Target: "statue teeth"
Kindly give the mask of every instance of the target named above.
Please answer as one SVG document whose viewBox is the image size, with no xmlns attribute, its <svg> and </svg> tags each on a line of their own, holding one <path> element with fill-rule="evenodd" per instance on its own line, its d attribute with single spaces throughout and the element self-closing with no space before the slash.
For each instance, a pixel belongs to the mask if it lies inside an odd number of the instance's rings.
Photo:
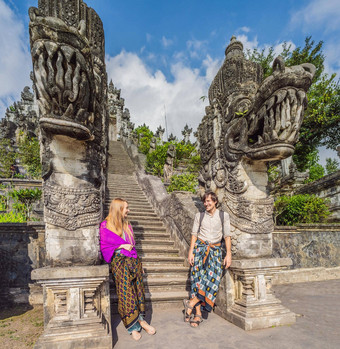
<svg viewBox="0 0 340 349">
<path fill-rule="evenodd" d="M 283 101 L 287 94 L 287 90 L 281 90 L 277 92 L 276 95 L 277 99 L 276 103 L 279 104 Z"/>
<path fill-rule="evenodd" d="M 265 104 L 267 109 L 267 110 L 271 109 L 274 104 L 275 100 L 275 96 L 272 96 L 268 101 L 267 100 Z"/>
</svg>

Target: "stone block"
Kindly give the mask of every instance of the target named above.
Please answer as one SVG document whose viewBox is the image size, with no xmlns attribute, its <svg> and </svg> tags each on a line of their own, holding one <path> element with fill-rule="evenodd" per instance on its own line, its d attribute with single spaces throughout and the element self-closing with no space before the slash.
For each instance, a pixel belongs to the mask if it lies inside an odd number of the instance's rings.
<svg viewBox="0 0 340 349">
<path fill-rule="evenodd" d="M 108 265 L 95 266 L 55 268 L 48 267 L 34 270 L 32 273 L 32 279 L 36 280 L 38 284 L 42 285 L 43 289 L 44 321 L 44 332 L 37 342 L 35 348 L 53 349 L 90 348 L 112 348 L 112 339 L 110 305 L 109 280 L 109 270 Z"/>
<path fill-rule="evenodd" d="M 284 268 L 292 264 L 289 258 L 268 258 L 264 259 L 253 259 L 233 260 L 230 269 L 227 274 L 227 279 L 223 282 L 228 284 L 224 286 L 222 281 L 222 289 L 224 288 L 225 295 L 218 295 L 216 313 L 245 330 L 250 330 L 268 328 L 273 326 L 286 325 L 291 324 L 295 322 L 295 314 L 282 306 L 280 301 L 271 293 L 272 278 L 274 274 L 278 273 Z"/>
</svg>

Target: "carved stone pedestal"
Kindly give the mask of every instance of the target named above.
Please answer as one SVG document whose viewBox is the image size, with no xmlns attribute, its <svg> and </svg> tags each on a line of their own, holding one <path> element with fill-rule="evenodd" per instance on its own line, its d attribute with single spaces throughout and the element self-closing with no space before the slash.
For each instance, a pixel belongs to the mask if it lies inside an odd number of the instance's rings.
<svg viewBox="0 0 340 349">
<path fill-rule="evenodd" d="M 234 289 L 228 291 L 229 297 L 233 297 L 233 300 L 229 301 L 227 311 L 221 315 L 231 322 L 245 330 L 261 329 L 275 326 L 292 324 L 296 322 L 295 314 L 288 309 L 282 306 L 280 300 L 275 297 L 271 292 L 271 281 L 273 274 L 292 264 L 291 258 L 269 258 L 267 259 L 257 259 L 233 260 L 231 268 L 231 287 Z"/>
<path fill-rule="evenodd" d="M 71 267 L 51 268 L 49 267 L 33 270 L 31 277 L 43 286 L 44 308 L 44 332 L 35 345 L 35 349 L 40 349 L 107 348 L 112 348 L 112 338 L 110 316 L 109 273 L 108 265 L 92 266 Z"/>
</svg>

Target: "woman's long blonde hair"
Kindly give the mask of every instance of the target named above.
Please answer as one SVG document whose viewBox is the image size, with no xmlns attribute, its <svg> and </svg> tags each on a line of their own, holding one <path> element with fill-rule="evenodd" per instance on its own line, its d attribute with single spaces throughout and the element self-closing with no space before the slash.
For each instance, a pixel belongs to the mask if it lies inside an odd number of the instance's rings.
<svg viewBox="0 0 340 349">
<path fill-rule="evenodd" d="M 129 224 L 127 219 L 123 217 L 123 210 L 126 202 L 127 205 L 127 201 L 123 199 L 119 198 L 115 198 L 111 203 L 109 209 L 109 213 L 106 219 L 107 228 L 115 233 L 121 237 L 122 237 L 124 231 L 128 234 L 131 241 L 133 241 L 132 236 L 132 232 L 129 227 Z"/>
</svg>

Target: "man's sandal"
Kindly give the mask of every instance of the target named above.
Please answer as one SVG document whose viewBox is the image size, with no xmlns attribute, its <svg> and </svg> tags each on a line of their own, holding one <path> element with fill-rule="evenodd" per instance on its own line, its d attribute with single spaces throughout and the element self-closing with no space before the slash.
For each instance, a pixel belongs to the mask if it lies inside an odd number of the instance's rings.
<svg viewBox="0 0 340 349">
<path fill-rule="evenodd" d="M 195 314 L 196 315 L 192 315 L 192 317 L 190 319 L 190 326 L 194 328 L 197 328 L 202 321 L 203 323 L 203 319 L 201 315 Z M 198 318 L 201 320 L 196 320 L 196 321 L 193 319 Z M 196 326 L 193 326 L 193 324 L 196 324 Z"/>
<path fill-rule="evenodd" d="M 188 314 L 187 310 L 189 309 L 193 310 L 193 306 L 192 308 L 189 303 L 190 301 L 188 299 L 184 299 L 183 301 L 184 309 L 184 322 L 189 322 L 191 317 L 191 314 Z"/>
</svg>

